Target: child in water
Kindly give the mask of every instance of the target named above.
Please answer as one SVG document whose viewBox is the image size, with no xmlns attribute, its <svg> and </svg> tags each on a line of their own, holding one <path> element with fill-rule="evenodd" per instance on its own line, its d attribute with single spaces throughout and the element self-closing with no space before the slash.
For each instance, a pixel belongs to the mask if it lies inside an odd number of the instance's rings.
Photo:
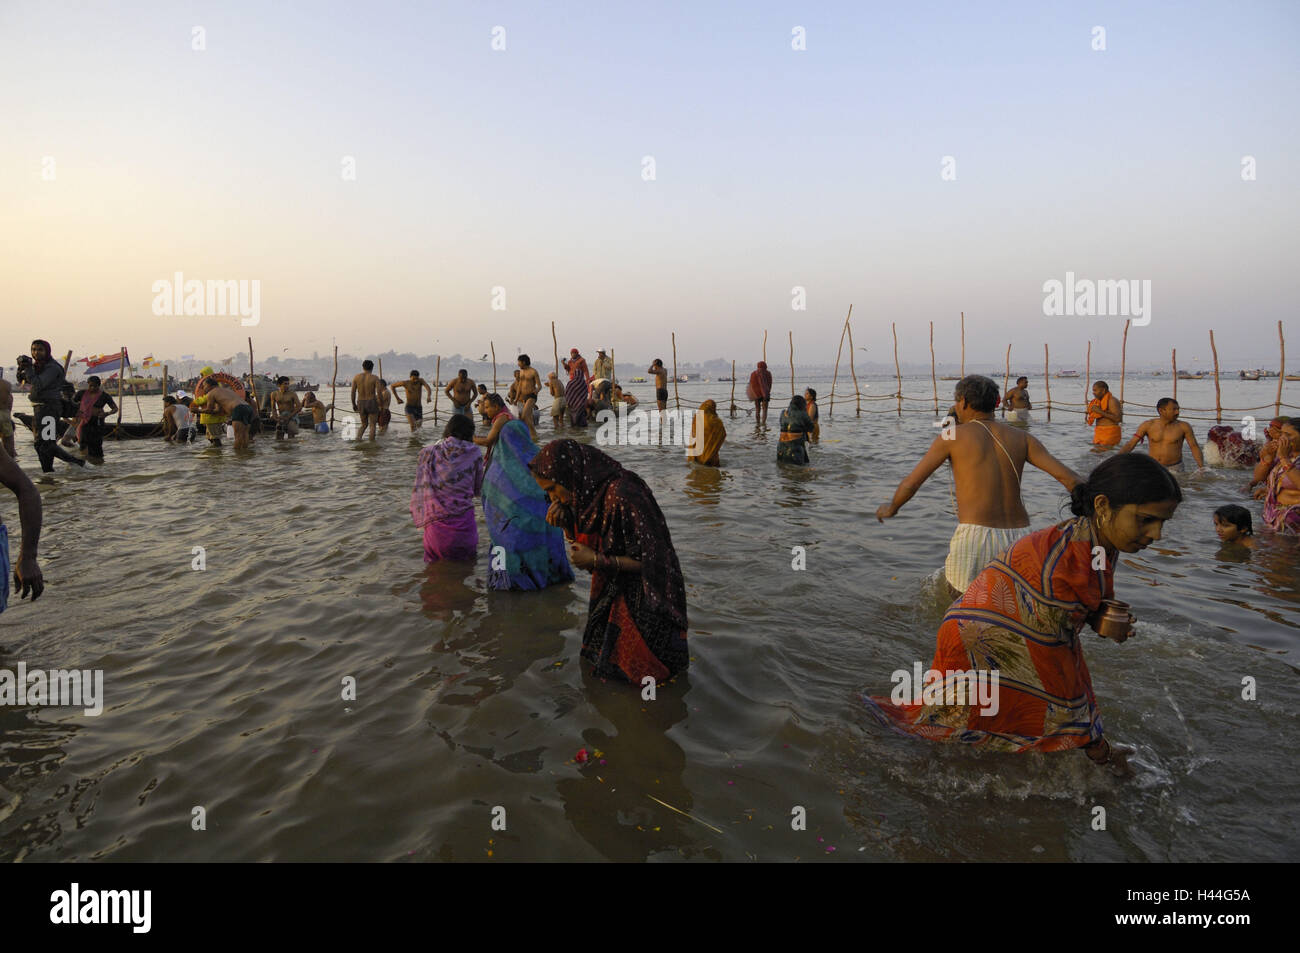
<svg viewBox="0 0 1300 953">
<path fill-rule="evenodd" d="M 1250 511 L 1239 505 L 1231 504 L 1220 507 L 1216 510 L 1213 517 L 1216 532 L 1223 543 L 1236 543 L 1253 547 L 1253 525 Z"/>
</svg>

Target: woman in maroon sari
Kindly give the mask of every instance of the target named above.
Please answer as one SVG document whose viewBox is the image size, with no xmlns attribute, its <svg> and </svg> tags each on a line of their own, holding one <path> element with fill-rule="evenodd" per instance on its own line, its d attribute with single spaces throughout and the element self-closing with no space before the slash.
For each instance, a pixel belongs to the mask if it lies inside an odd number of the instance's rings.
<svg viewBox="0 0 1300 953">
<path fill-rule="evenodd" d="M 552 501 L 546 521 L 563 529 L 571 541 L 570 555 L 573 566 L 593 572 L 588 618 L 581 656 L 594 664 L 597 676 L 618 676 L 638 685 L 647 674 L 660 682 L 688 669 L 687 617 L 684 581 L 664 517 L 645 481 L 599 449 L 566 439 L 550 442 L 529 465 L 536 479 Z"/>
</svg>

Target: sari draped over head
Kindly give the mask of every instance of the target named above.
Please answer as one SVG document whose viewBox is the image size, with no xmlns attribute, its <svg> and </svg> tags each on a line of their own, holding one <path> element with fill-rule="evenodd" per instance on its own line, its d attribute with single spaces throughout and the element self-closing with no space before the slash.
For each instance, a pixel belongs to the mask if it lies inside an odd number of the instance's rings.
<svg viewBox="0 0 1300 953">
<path fill-rule="evenodd" d="M 687 614 L 684 582 L 665 518 L 645 481 L 599 449 L 570 440 L 555 440 L 543 448 L 531 465 L 534 473 L 572 492 L 577 540 L 600 554 L 629 557 L 642 563 L 640 573 L 593 570 L 588 622 L 584 633 L 582 656 L 594 664 L 597 676 L 619 676 L 637 685 L 646 674 L 661 681 L 687 669 L 689 662 L 687 643 Z"/>
<path fill-rule="evenodd" d="M 1210 428 L 1208 433 L 1207 462 L 1227 467 L 1253 467 L 1259 460 L 1260 446 L 1252 440 L 1248 440 L 1231 427 L 1221 425 Z M 1211 461 L 1209 451 L 1212 446 L 1217 451 L 1218 461 Z"/>
<path fill-rule="evenodd" d="M 700 404 L 698 412 L 692 419 L 691 441 L 696 453 L 687 458 L 703 465 L 716 467 L 720 466 L 719 451 L 726 439 L 726 429 L 716 411 L 716 403 L 712 400 L 706 400 Z"/>
<path fill-rule="evenodd" d="M 1278 503 L 1278 497 L 1284 488 L 1282 481 L 1285 474 L 1296 469 L 1300 456 L 1287 459 L 1279 455 L 1267 477 L 1266 484 L 1266 493 L 1262 515 L 1264 522 L 1274 532 L 1286 535 L 1300 535 L 1300 504 L 1282 505 Z"/>
<path fill-rule="evenodd" d="M 575 426 L 586 426 L 589 382 L 588 368 L 585 359 L 575 353 L 572 357 L 563 362 L 570 375 L 565 388 L 565 400 L 571 423 Z"/>
<path fill-rule="evenodd" d="M 421 449 L 418 460 L 416 478 L 410 502 L 410 511 L 415 525 L 421 527 L 434 523 L 462 519 L 467 512 L 473 517 L 474 509 L 473 497 L 481 491 L 484 478 L 484 463 L 481 448 L 471 442 L 448 436 Z"/>
<path fill-rule="evenodd" d="M 810 460 L 807 449 L 808 438 L 814 430 L 814 424 L 805 409 L 805 403 L 802 397 L 794 396 L 791 401 L 789 408 L 782 412 L 780 422 L 781 433 L 777 461 L 799 464 L 808 464 Z"/>
<path fill-rule="evenodd" d="M 525 422 L 513 420 L 504 425 L 494 449 L 493 465 L 487 472 L 482 491 L 483 510 L 494 550 L 489 571 L 488 586 L 492 589 L 537 590 L 574 579 L 562 530 L 546 523 L 549 501 L 527 465 L 538 455 L 538 447 L 531 439 Z M 496 546 L 504 548 L 504 568 L 500 568 Z"/>
<path fill-rule="evenodd" d="M 747 396 L 749 400 L 766 400 L 770 399 L 772 384 L 772 375 L 764 361 L 758 361 L 756 370 L 751 373 L 747 389 Z"/>
<path fill-rule="evenodd" d="M 862 697 L 869 710 L 892 729 L 937 741 L 976 744 L 1003 751 L 1052 751 L 1082 746 L 1102 737 L 1103 727 L 1079 637 L 1089 615 L 1113 595 L 1114 552 L 1106 551 L 1105 569 L 1094 569 L 1093 547 L 1099 544 L 1088 517 L 1079 517 L 1021 538 L 987 566 L 943 617 L 930 670 L 943 673 L 944 681 L 933 686 L 937 697 L 916 704 L 914 695 L 900 703 L 883 697 Z M 970 672 L 998 672 L 999 682 L 987 706 L 997 712 L 983 715 L 972 691 L 961 697 L 960 675 Z M 942 694 L 951 685 L 952 696 Z"/>
</svg>

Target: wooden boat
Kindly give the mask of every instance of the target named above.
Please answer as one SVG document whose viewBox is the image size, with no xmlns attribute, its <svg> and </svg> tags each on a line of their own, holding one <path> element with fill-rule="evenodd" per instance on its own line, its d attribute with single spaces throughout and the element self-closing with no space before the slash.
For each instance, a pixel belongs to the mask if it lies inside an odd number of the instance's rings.
<svg viewBox="0 0 1300 953">
<path fill-rule="evenodd" d="M 1071 369 L 1067 369 L 1058 371 L 1055 377 L 1060 378 L 1076 378 L 1080 376 L 1077 370 Z"/>
<path fill-rule="evenodd" d="M 157 423 L 138 422 L 124 422 L 119 424 L 111 418 L 105 422 L 105 439 L 160 439 L 163 434 L 161 419 Z M 275 422 L 269 417 L 263 415 L 260 419 L 260 429 L 255 429 L 253 433 L 275 433 Z M 314 426 L 312 414 L 308 412 L 298 415 L 297 421 L 301 430 L 310 431 Z M 29 413 L 15 412 L 11 415 L 29 430 L 33 430 L 33 418 Z M 68 420 L 60 419 L 57 428 L 57 435 L 60 439 L 70 426 Z"/>
<path fill-rule="evenodd" d="M 1191 372 L 1184 370 L 1179 370 L 1176 377 L 1180 380 L 1197 380 L 1202 379 L 1206 376 L 1203 371 Z"/>
<path fill-rule="evenodd" d="M 1300 375 L 1289 374 L 1285 376 L 1285 380 L 1290 381 L 1300 381 Z"/>
<path fill-rule="evenodd" d="M 1250 371 L 1242 370 L 1239 373 L 1239 379 L 1246 380 L 1259 380 L 1261 375 L 1259 370 Z"/>
</svg>

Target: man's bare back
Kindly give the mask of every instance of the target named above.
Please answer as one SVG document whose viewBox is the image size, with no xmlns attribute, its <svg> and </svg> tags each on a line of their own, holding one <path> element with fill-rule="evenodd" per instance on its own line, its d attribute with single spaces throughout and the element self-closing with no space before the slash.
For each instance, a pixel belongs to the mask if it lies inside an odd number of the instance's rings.
<svg viewBox="0 0 1300 953">
<path fill-rule="evenodd" d="M 891 502 L 877 510 L 878 519 L 892 517 L 946 459 L 952 463 L 959 522 L 995 528 L 1015 528 L 1029 525 L 1029 518 L 1020 496 L 1020 480 L 1025 464 L 1031 463 L 1071 489 L 1080 477 L 1051 455 L 1038 440 L 1023 430 L 985 417 L 978 417 L 950 428 L 948 437 L 940 435 L 910 475 L 904 479 Z"/>
<path fill-rule="evenodd" d="M 206 407 L 217 407 L 222 414 L 230 415 L 236 407 L 247 402 L 232 389 L 225 386 L 218 386 L 206 392 L 204 403 Z"/>
<path fill-rule="evenodd" d="M 363 371 L 354 376 L 352 385 L 356 392 L 355 396 L 358 401 L 373 399 L 378 400 L 379 386 L 379 378 L 371 372 Z"/>
<path fill-rule="evenodd" d="M 1028 457 L 1030 437 L 1024 430 L 995 421 L 981 419 L 957 426 L 950 444 L 950 458 L 954 480 L 959 522 L 999 528 L 1020 527 L 1029 525 L 1029 518 L 1022 501 L 1020 480 Z"/>
</svg>

